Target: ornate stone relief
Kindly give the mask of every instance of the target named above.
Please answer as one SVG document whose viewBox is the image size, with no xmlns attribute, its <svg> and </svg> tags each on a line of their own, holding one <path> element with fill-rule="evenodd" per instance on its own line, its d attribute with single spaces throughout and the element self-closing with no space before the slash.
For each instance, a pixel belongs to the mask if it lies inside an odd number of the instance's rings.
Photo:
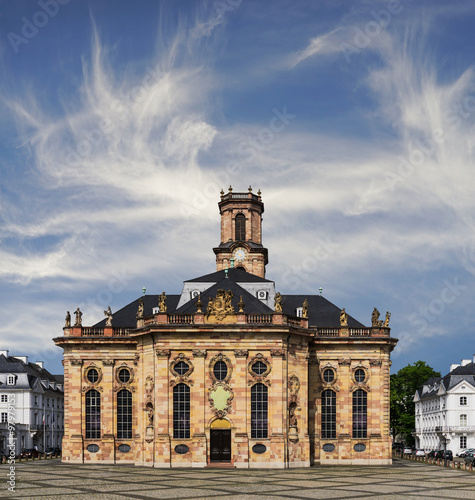
<svg viewBox="0 0 475 500">
<path fill-rule="evenodd" d="M 222 322 L 226 316 L 231 315 L 235 315 L 234 308 L 231 301 L 232 301 L 233 295 L 232 291 L 228 291 L 221 289 L 219 289 L 215 298 L 209 297 L 209 302 L 207 306 L 206 317 L 207 322 L 212 322 L 213 319 L 218 322 Z"/>
<path fill-rule="evenodd" d="M 115 362 L 115 360 L 106 359 L 102 361 L 103 366 L 114 366 Z"/>
<path fill-rule="evenodd" d="M 380 359 L 370 359 L 369 362 L 370 366 L 382 366 L 382 360 Z"/>
<path fill-rule="evenodd" d="M 170 355 L 170 350 L 168 349 L 156 349 L 156 356 L 159 357 L 167 357 L 167 359 Z"/>
<path fill-rule="evenodd" d="M 211 387 L 208 390 L 208 399 L 210 403 L 210 408 L 218 418 L 222 418 L 231 411 L 231 406 L 234 395 L 233 391 L 228 382 L 230 380 L 232 372 L 232 367 L 231 360 L 221 352 L 210 360 L 209 367 L 209 372 L 213 382 Z M 219 381 L 214 372 L 215 364 L 219 362 L 225 362 L 227 369 L 222 379 Z"/>
<path fill-rule="evenodd" d="M 216 382 L 208 391 L 208 399 L 210 403 L 210 407 L 212 411 L 213 411 L 217 418 L 222 418 L 228 414 L 231 411 L 234 394 L 231 388 L 228 383 L 222 382 Z"/>
<path fill-rule="evenodd" d="M 197 358 L 200 357 L 206 358 L 207 354 L 207 350 L 203 349 L 195 349 L 191 352 L 193 353 L 193 357 Z"/>
<path fill-rule="evenodd" d="M 235 349 L 234 352 L 235 357 L 247 357 L 248 355 L 248 350 L 244 349 Z"/>
<path fill-rule="evenodd" d="M 231 377 L 232 371 L 232 366 L 231 361 L 228 357 L 221 353 L 215 356 L 210 360 L 209 367 L 209 371 L 212 381 L 213 379 L 213 384 L 219 382 L 228 382 Z M 227 373 L 224 379 L 220 381 L 216 377 L 214 373 L 214 366 L 218 361 L 222 361 L 226 363 L 227 369 Z"/>
<path fill-rule="evenodd" d="M 93 363 L 91 365 L 87 366 L 84 370 L 83 374 L 83 378 L 86 383 L 89 387 L 90 388 L 96 388 L 95 386 L 101 382 L 103 375 L 102 369 Z M 97 371 L 97 379 L 95 382 L 91 382 L 88 378 L 88 374 L 90 370 L 94 370 L 93 369 Z"/>
<path fill-rule="evenodd" d="M 154 407 L 152 403 L 151 402 L 147 402 L 144 409 L 146 413 L 146 433 L 145 438 L 146 442 L 152 442 L 154 438 Z"/>
<path fill-rule="evenodd" d="M 276 349 L 274 350 L 270 350 L 271 357 L 281 357 L 281 358 L 285 359 L 286 355 L 285 351 L 282 349 Z"/>
<path fill-rule="evenodd" d="M 267 359 L 260 353 L 251 358 L 248 363 L 248 373 L 250 374 L 250 378 L 248 380 L 248 384 L 249 386 L 253 385 L 257 383 L 262 383 L 270 388 L 271 382 L 267 377 L 271 370 L 271 365 Z M 260 375 L 253 371 L 252 366 L 259 361 L 266 365 L 266 370 Z"/>
<path fill-rule="evenodd" d="M 83 360 L 81 359 L 71 359 L 70 361 L 71 365 L 76 366 L 82 366 L 83 364 Z"/>
<path fill-rule="evenodd" d="M 135 370 L 127 365 L 124 361 L 121 365 L 116 368 L 115 373 L 115 381 L 116 383 L 113 391 L 117 392 L 122 389 L 126 389 L 132 392 L 135 392 L 135 388 L 132 384 L 135 374 Z M 130 376 L 128 381 L 124 382 L 120 380 L 119 375 L 122 369 L 126 369 L 129 373 Z"/>
<path fill-rule="evenodd" d="M 170 363 L 170 372 L 175 378 L 170 381 L 170 386 L 174 386 L 181 383 L 185 383 L 188 385 L 193 386 L 193 381 L 189 377 L 194 370 L 194 366 L 187 356 L 181 353 Z M 189 367 L 187 372 L 181 374 L 175 371 L 175 366 L 181 362 L 186 363 Z"/>
<path fill-rule="evenodd" d="M 340 358 L 338 361 L 339 366 L 350 366 L 351 364 L 351 359 L 348 359 Z"/>
<path fill-rule="evenodd" d="M 298 405 L 298 395 L 300 387 L 300 382 L 298 377 L 293 373 L 289 378 L 288 382 L 289 400 L 288 406 L 289 420 L 289 440 L 293 442 L 298 441 L 298 420 L 295 412 L 299 410 Z"/>
</svg>

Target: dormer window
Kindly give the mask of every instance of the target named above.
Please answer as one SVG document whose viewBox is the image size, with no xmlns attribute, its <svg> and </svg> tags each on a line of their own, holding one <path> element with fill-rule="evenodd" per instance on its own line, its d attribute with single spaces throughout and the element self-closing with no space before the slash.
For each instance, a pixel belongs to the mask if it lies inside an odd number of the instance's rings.
<svg viewBox="0 0 475 500">
<path fill-rule="evenodd" d="M 296 316 L 300 318 L 303 317 L 303 307 L 300 307 L 296 308 Z"/>
<path fill-rule="evenodd" d="M 193 299 L 198 298 L 199 294 L 199 291 L 197 290 L 192 290 L 190 293 L 190 298 Z"/>
<path fill-rule="evenodd" d="M 236 216 L 235 221 L 235 241 L 245 241 L 246 239 L 246 220 L 245 216 L 241 213 Z"/>
<path fill-rule="evenodd" d="M 16 376 L 14 375 L 8 375 L 7 378 L 7 385 L 15 385 L 16 381 Z"/>
<path fill-rule="evenodd" d="M 257 298 L 260 300 L 267 300 L 267 293 L 269 293 L 265 290 L 259 290 L 257 293 Z"/>
</svg>

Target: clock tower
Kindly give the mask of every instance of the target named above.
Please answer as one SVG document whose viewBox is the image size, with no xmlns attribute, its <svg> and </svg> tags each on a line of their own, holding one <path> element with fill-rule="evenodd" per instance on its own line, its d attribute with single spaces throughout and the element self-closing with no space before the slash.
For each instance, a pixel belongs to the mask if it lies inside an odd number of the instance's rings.
<svg viewBox="0 0 475 500">
<path fill-rule="evenodd" d="M 221 199 L 218 205 L 221 217 L 221 242 L 219 246 L 213 249 L 216 256 L 217 270 L 235 267 L 242 267 L 248 272 L 265 279 L 265 266 L 268 262 L 268 250 L 262 246 L 262 214 L 264 210 L 260 189 L 257 194 L 253 194 L 250 186 L 247 193 L 234 193 L 230 185 L 228 193 L 221 192 Z"/>
</svg>

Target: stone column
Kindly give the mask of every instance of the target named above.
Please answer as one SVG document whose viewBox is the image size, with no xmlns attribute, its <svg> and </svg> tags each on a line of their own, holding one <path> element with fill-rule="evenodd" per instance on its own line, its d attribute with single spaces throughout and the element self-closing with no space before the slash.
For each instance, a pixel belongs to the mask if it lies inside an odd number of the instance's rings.
<svg viewBox="0 0 475 500">
<path fill-rule="evenodd" d="M 170 432 L 174 424 L 170 421 L 170 408 L 169 404 L 170 398 L 169 382 L 170 380 L 169 365 L 170 349 L 159 349 L 155 351 L 156 355 L 155 386 L 154 431 L 156 431 L 154 465 L 156 467 L 170 467 L 171 460 L 170 441 Z"/>
<path fill-rule="evenodd" d="M 235 426 L 235 433 L 233 443 L 233 463 L 238 468 L 249 468 L 249 438 L 248 431 L 250 423 L 247 418 L 248 414 L 247 410 L 248 406 L 247 367 L 248 350 L 244 349 L 235 349 L 234 352 L 234 376 L 233 389 L 234 393 L 233 412 L 232 418 Z"/>
<path fill-rule="evenodd" d="M 206 418 L 207 394 L 205 370 L 206 370 L 205 363 L 207 351 L 203 349 L 195 349 L 193 352 L 193 359 L 194 371 L 191 376 L 194 382 L 191 392 L 191 431 L 190 436 L 192 439 L 192 467 L 204 467 L 207 463 L 207 440 L 204 430 L 207 423 Z"/>
<path fill-rule="evenodd" d="M 337 395 L 338 402 L 336 413 L 338 447 L 338 456 L 339 460 L 350 460 L 352 455 L 351 445 L 352 433 L 352 395 L 350 391 L 351 380 L 350 371 L 351 360 L 342 358 L 338 360 L 339 370 L 338 383 L 340 391 Z"/>
<path fill-rule="evenodd" d="M 115 463 L 115 439 L 116 413 L 116 407 L 114 385 L 114 360 L 102 360 L 103 368 L 103 373 L 102 384 L 103 390 L 101 394 L 101 427 L 102 445 L 101 450 L 103 458 L 103 463 Z"/>
<path fill-rule="evenodd" d="M 272 369 L 270 373 L 271 385 L 269 388 L 269 399 L 268 403 L 269 409 L 269 427 L 271 443 L 271 449 L 275 462 L 283 468 L 286 461 L 285 452 L 285 439 L 288 438 L 287 420 L 288 414 L 287 402 L 288 398 L 288 388 L 287 373 L 288 353 L 283 349 L 276 349 L 270 351 L 272 362 Z"/>
<path fill-rule="evenodd" d="M 65 383 L 64 392 L 64 434 L 62 448 L 63 461 L 81 463 L 84 461 L 84 454 L 83 443 L 84 437 L 83 420 L 84 422 L 83 409 L 84 395 L 82 391 L 83 380 L 82 379 L 83 374 L 82 370 L 83 360 L 67 357 L 64 363 L 64 379 Z"/>
</svg>

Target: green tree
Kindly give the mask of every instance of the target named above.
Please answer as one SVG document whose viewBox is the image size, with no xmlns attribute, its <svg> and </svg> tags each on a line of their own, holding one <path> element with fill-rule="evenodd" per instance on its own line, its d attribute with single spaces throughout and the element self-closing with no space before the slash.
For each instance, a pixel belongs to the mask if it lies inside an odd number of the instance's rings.
<svg viewBox="0 0 475 500">
<path fill-rule="evenodd" d="M 409 364 L 390 377 L 390 424 L 393 437 L 399 434 L 404 436 L 405 442 L 410 445 L 414 445 L 414 439 L 412 432 L 415 428 L 415 404 L 413 400 L 416 390 L 422 386 L 425 381 L 432 377 L 440 377 L 440 373 L 435 371 L 423 361 L 417 361 L 413 365 Z"/>
</svg>

